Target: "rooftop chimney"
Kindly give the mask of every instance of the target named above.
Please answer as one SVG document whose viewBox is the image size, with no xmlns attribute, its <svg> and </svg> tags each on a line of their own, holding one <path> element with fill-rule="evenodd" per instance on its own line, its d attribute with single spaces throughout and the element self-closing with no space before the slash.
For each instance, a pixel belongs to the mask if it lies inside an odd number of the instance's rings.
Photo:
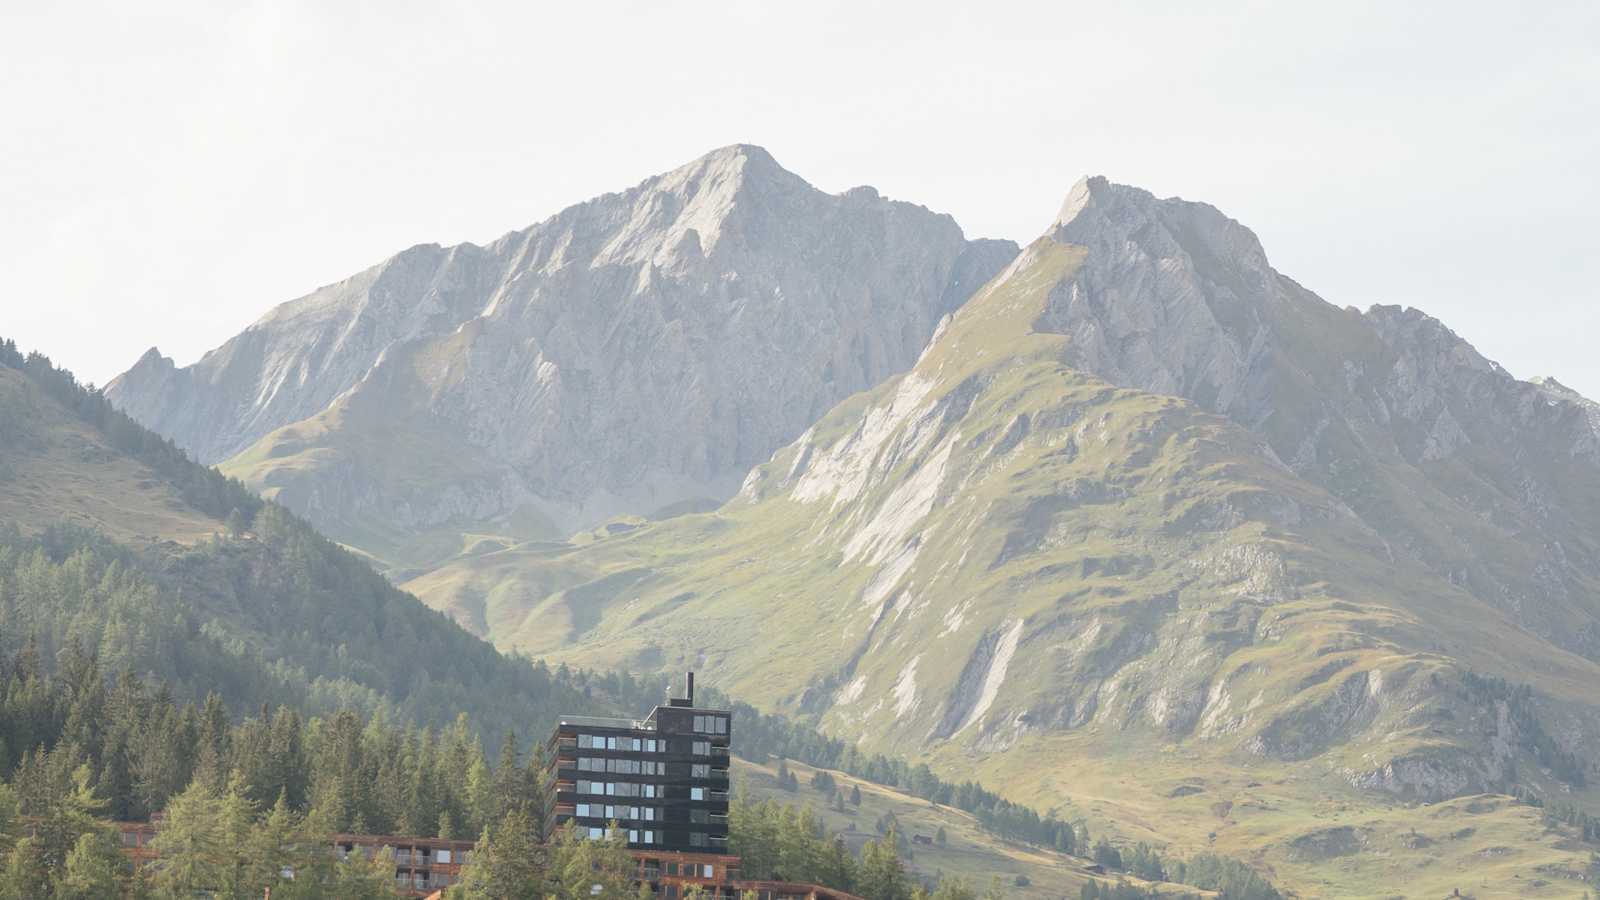
<svg viewBox="0 0 1600 900">
<path fill-rule="evenodd" d="M 692 671 L 685 674 L 683 696 L 679 697 L 673 696 L 669 687 L 668 706 L 683 708 L 694 706 L 694 675 Z"/>
</svg>

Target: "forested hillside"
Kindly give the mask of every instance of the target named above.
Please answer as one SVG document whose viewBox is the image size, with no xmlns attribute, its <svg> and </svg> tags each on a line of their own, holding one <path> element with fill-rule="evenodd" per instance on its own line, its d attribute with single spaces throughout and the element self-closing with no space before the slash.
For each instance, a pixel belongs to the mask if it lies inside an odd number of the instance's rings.
<svg viewBox="0 0 1600 900">
<path fill-rule="evenodd" d="M 22 355 L 10 341 L 0 343 L 0 440 L 4 497 L 52 496 L 55 506 L 23 501 L 9 506 L 0 521 L 0 650 L 16 656 L 28 647 L 46 671 L 72 646 L 112 675 L 126 671 L 159 678 L 180 699 L 198 700 L 215 690 L 235 712 L 284 703 L 311 713 L 344 709 L 383 713 L 394 720 L 445 725 L 466 711 L 486 733 L 543 729 L 554 715 L 598 706 L 569 678 L 522 659 L 509 658 L 389 584 L 361 559 L 321 536 L 302 520 L 210 469 L 194 463 L 169 442 L 148 432 L 40 354 Z M 115 511 L 103 511 L 92 502 L 108 495 L 121 499 Z M 176 535 L 160 527 L 176 520 Z"/>
</svg>

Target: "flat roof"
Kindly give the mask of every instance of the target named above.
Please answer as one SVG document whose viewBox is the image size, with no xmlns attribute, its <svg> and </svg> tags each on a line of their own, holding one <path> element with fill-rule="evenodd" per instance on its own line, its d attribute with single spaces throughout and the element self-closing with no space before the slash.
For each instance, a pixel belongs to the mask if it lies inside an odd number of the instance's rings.
<svg viewBox="0 0 1600 900">
<path fill-rule="evenodd" d="M 645 730 L 651 729 L 651 724 L 647 721 L 618 718 L 579 716 L 564 716 L 559 717 L 558 724 L 622 729 Z"/>
<path fill-rule="evenodd" d="M 558 725 L 573 725 L 583 727 L 590 727 L 632 730 L 655 730 L 655 720 L 657 713 L 664 709 L 679 710 L 692 713 L 713 714 L 731 716 L 731 710 L 713 708 L 657 706 L 646 719 L 638 720 L 616 717 L 603 717 L 563 715 L 558 717 Z"/>
</svg>

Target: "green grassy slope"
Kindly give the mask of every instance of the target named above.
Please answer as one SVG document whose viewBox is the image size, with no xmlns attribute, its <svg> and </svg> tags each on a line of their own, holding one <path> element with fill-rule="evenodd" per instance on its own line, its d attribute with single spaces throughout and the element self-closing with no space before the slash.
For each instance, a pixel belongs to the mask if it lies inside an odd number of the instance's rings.
<svg viewBox="0 0 1600 900">
<path fill-rule="evenodd" d="M 98 430 L 49 397 L 43 389 L 20 370 L 0 364 L 0 522 L 8 522 L 29 533 L 65 523 L 95 529 L 122 540 L 146 541 L 158 538 L 190 544 L 221 529 L 220 519 L 190 506 L 175 487 L 150 466 L 115 449 Z"/>
<path fill-rule="evenodd" d="M 1000 839 L 982 828 L 971 815 L 947 806 L 936 806 L 916 797 L 832 770 L 827 770 L 845 795 L 858 788 L 863 799 L 859 807 L 846 803 L 846 812 L 837 811 L 809 785 L 819 770 L 793 761 L 786 763 L 802 784 L 797 792 L 784 791 L 777 780 L 776 761 L 761 765 L 735 758 L 734 771 L 735 791 L 755 802 L 771 801 L 810 809 L 831 833 L 842 835 L 852 849 L 879 837 L 874 825 L 887 814 L 893 815 L 903 833 L 933 838 L 943 827 L 946 843 L 929 845 L 913 842 L 907 866 L 920 880 L 931 883 L 943 878 L 960 878 L 981 892 L 997 879 L 1006 897 L 1043 898 L 1075 897 L 1087 880 L 1103 880 L 1090 871 L 1091 860 Z M 1169 885 L 1171 892 L 1207 894 L 1194 888 Z M 1151 887 L 1156 886 L 1130 877 L 1129 882 Z M 1025 885 L 1016 884 L 1018 875 L 1027 880 Z"/>
</svg>

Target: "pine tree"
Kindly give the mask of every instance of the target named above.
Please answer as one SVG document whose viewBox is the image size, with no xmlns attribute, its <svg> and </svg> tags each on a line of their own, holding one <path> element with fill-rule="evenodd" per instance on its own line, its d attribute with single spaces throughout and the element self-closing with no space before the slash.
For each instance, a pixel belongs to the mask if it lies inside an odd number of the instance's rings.
<svg viewBox="0 0 1600 900">
<path fill-rule="evenodd" d="M 281 880 L 285 871 L 293 872 L 300 864 L 299 836 L 300 822 L 288 805 L 287 791 L 280 791 L 278 800 L 264 818 L 246 833 L 244 858 L 246 866 L 243 883 L 258 889 L 275 884 Z"/>
<path fill-rule="evenodd" d="M 391 849 L 385 848 L 369 861 L 364 854 L 354 853 L 335 867 L 336 875 L 330 896 L 343 900 L 387 900 L 396 896 L 394 875 L 395 869 L 395 860 Z"/>
<path fill-rule="evenodd" d="M 14 790 L 4 782 L 0 782 L 0 854 L 4 853 L 9 847 L 16 836 L 14 832 L 18 810 L 18 803 Z"/>
<path fill-rule="evenodd" d="M 212 692 L 207 694 L 200 717 L 196 760 L 194 778 L 202 782 L 215 795 L 225 790 L 229 773 L 229 717 L 226 707 L 218 694 Z"/>
<path fill-rule="evenodd" d="M 98 831 L 82 835 L 68 856 L 62 877 L 55 891 L 56 900 L 100 900 L 117 896 L 125 862 L 115 842 L 106 831 Z"/>
<path fill-rule="evenodd" d="M 930 896 L 930 900 L 977 900 L 977 894 L 964 879 L 957 878 L 941 878 L 937 888 Z"/>
<path fill-rule="evenodd" d="M 635 863 L 626 846 L 626 835 L 613 826 L 602 839 L 593 840 L 578 836 L 574 828 L 568 826 L 556 834 L 550 845 L 549 860 L 549 876 L 555 889 L 552 893 L 563 900 L 582 900 L 589 897 L 598 900 L 631 900 L 634 890 L 633 882 Z"/>
<path fill-rule="evenodd" d="M 162 826 L 152 843 L 159 857 L 151 863 L 157 885 L 168 893 L 186 897 L 196 892 L 215 889 L 223 883 L 228 861 L 224 830 L 218 799 L 201 780 L 197 780 L 167 805 Z"/>
<path fill-rule="evenodd" d="M 0 879 L 0 900 L 35 900 L 49 896 L 51 888 L 49 868 L 46 864 L 38 842 L 35 838 L 23 838 L 16 842 L 7 859 L 5 870 Z"/>
<path fill-rule="evenodd" d="M 512 809 L 495 825 L 485 828 L 474 849 L 473 862 L 463 871 L 460 895 L 468 900 L 541 900 L 546 882 L 543 853 L 534 838 L 534 827 L 525 810 Z"/>
<path fill-rule="evenodd" d="M 859 875 L 857 861 L 850 852 L 842 837 L 835 837 L 829 844 L 823 856 L 817 878 L 822 884 L 844 891 L 854 891 L 857 885 Z"/>
<path fill-rule="evenodd" d="M 908 900 L 911 894 L 910 882 L 896 850 L 896 834 L 892 831 L 880 839 L 863 846 L 858 882 L 862 893 L 872 900 Z"/>
<path fill-rule="evenodd" d="M 859 785 L 853 785 L 850 796 L 850 801 L 851 805 L 859 808 L 861 804 L 861 795 Z"/>
</svg>

